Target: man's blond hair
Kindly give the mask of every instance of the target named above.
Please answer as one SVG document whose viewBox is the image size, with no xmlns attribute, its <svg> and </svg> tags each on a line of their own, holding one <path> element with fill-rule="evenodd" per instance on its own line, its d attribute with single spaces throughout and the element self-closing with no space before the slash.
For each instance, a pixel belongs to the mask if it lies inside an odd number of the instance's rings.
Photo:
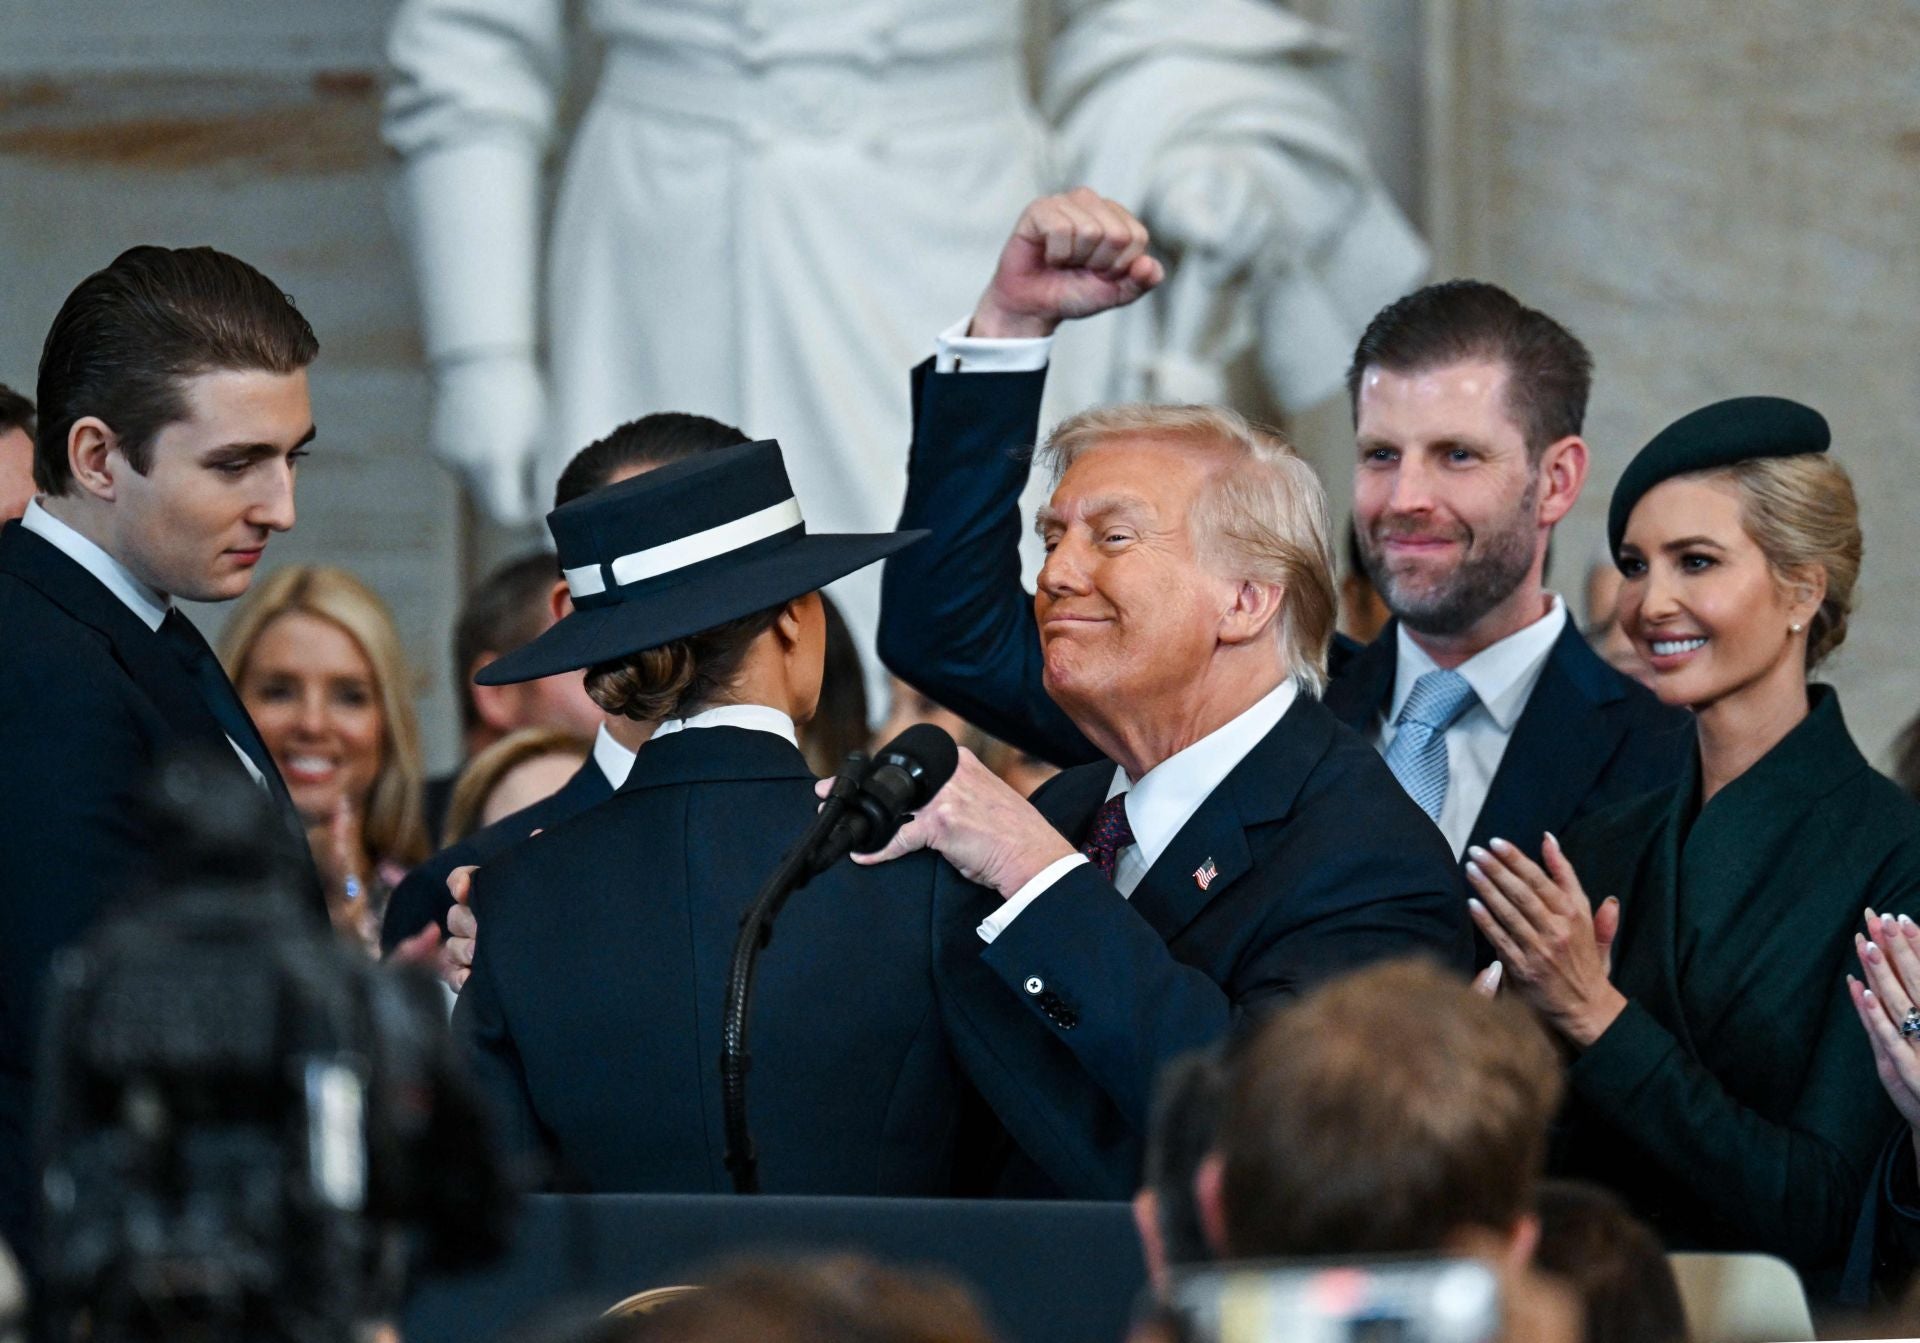
<svg viewBox="0 0 1920 1343">
<path fill-rule="evenodd" d="M 1337 615 L 1330 516 L 1324 489 L 1313 471 L 1281 433 L 1225 408 L 1203 405 L 1125 404 L 1082 412 L 1057 425 L 1041 452 L 1057 482 L 1081 454 L 1115 439 L 1148 440 L 1217 451 L 1226 457 L 1225 466 L 1208 477 L 1195 501 L 1189 521 L 1196 553 L 1207 569 L 1230 579 L 1276 585 L 1284 592 L 1276 633 L 1292 679 L 1302 693 L 1318 697 L 1326 686 L 1328 653 Z"/>
</svg>

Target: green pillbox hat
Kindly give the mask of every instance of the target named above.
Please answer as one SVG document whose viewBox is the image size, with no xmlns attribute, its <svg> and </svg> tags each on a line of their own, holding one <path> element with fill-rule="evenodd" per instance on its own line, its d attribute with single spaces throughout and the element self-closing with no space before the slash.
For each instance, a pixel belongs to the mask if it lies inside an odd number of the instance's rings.
<svg viewBox="0 0 1920 1343">
<path fill-rule="evenodd" d="M 1632 459 L 1611 497 L 1607 534 L 1612 554 L 1618 556 L 1629 516 L 1639 500 L 1659 483 L 1679 475 L 1733 465 L 1746 460 L 1824 452 L 1830 447 L 1831 433 L 1827 420 L 1811 407 L 1780 397 L 1752 396 L 1720 401 L 1689 413 L 1662 430 Z"/>
</svg>

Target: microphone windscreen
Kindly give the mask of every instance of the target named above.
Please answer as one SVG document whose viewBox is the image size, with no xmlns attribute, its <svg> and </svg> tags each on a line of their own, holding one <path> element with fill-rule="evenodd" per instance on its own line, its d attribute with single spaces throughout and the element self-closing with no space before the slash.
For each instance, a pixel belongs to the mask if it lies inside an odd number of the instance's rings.
<svg viewBox="0 0 1920 1343">
<path fill-rule="evenodd" d="M 874 765 L 897 764 L 915 781 L 914 796 L 907 805 L 911 808 L 922 805 L 950 780 L 958 765 L 958 748 L 953 738 L 941 728 L 931 723 L 918 723 L 908 727 L 876 754 Z"/>
</svg>

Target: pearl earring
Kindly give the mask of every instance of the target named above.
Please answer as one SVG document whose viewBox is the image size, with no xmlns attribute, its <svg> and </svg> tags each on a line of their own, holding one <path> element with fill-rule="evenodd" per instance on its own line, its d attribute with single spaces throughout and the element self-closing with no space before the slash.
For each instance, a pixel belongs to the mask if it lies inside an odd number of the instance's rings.
<svg viewBox="0 0 1920 1343">
<path fill-rule="evenodd" d="M 1798 634 L 1802 631 L 1803 625 L 1797 622 L 1790 625 L 1790 632 L 1794 634 Z"/>
</svg>

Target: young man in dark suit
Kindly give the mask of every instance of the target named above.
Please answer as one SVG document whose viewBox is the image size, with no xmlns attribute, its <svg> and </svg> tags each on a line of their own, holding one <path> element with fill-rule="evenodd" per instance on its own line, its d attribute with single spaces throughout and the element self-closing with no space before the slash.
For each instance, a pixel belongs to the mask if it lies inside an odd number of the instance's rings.
<svg viewBox="0 0 1920 1343">
<path fill-rule="evenodd" d="M 1591 371 L 1587 353 L 1566 329 L 1489 284 L 1456 282 L 1425 288 L 1379 313 L 1360 342 L 1349 379 L 1356 422 L 1355 520 L 1364 559 L 1395 620 L 1371 646 L 1337 648 L 1324 707 L 1373 742 L 1458 854 L 1497 835 L 1535 850 L 1542 834 L 1600 806 L 1670 782 L 1688 755 L 1687 718 L 1607 666 L 1589 648 L 1542 576 L 1551 529 L 1574 505 L 1589 463 L 1580 432 Z M 1019 588 L 1017 499 L 1029 471 L 1022 452 L 1036 437 L 1048 346 L 1060 323 L 1133 301 L 1152 281 L 1127 272 L 1147 242 L 1138 221 L 1085 189 L 1036 202 L 1022 217 L 970 322 L 943 335 L 936 359 L 914 372 L 915 434 L 902 526 L 931 527 L 932 539 L 885 566 L 880 655 L 899 676 L 995 735 L 1062 764 L 1089 760 L 1097 750 L 1047 692 L 1030 599 Z"/>
<path fill-rule="evenodd" d="M 104 906 L 134 883 L 153 836 L 141 832 L 136 801 L 153 764 L 169 752 L 204 745 L 273 795 L 288 823 L 287 842 L 306 855 L 303 834 L 270 756 L 206 643 L 173 602 L 232 600 L 245 592 L 270 537 L 293 526 L 295 469 L 314 433 L 305 371 L 318 351 L 312 330 L 276 285 L 245 263 L 210 249 L 139 247 L 85 280 L 68 296 L 47 337 L 40 368 L 34 474 L 40 496 L 0 535 L 0 850 L 8 855 L 0 883 L 0 1231 L 22 1238 L 31 1204 L 27 1127 L 40 993 L 54 954 L 83 935 Z"/>
</svg>

